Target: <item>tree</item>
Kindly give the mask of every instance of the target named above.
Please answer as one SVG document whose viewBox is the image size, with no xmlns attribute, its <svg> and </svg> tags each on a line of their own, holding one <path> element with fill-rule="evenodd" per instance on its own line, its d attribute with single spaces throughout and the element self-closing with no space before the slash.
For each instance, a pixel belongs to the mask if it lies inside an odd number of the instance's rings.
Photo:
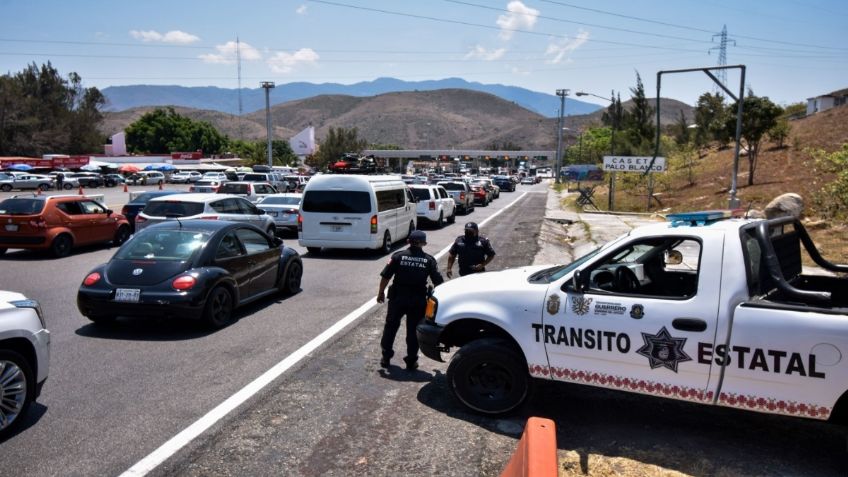
<svg viewBox="0 0 848 477">
<path fill-rule="evenodd" d="M 367 147 L 367 141 L 358 137 L 358 132 L 357 128 L 346 129 L 341 127 L 337 128 L 330 127 L 326 138 L 321 142 L 317 153 L 311 159 L 308 165 L 323 170 L 331 163 L 341 158 L 344 153 L 359 153 Z"/>
<path fill-rule="evenodd" d="M 789 136 L 790 132 L 790 128 L 789 123 L 785 116 L 778 119 L 776 124 L 768 132 L 769 140 L 776 143 L 778 148 L 783 148 L 786 140 Z"/>
<path fill-rule="evenodd" d="M 734 137 L 735 133 L 728 135 L 725 127 L 727 120 L 728 109 L 724 106 L 724 97 L 720 94 L 705 93 L 699 97 L 694 113 L 697 129 L 695 137 L 696 144 L 700 147 L 705 145 L 710 141 L 718 141 L 722 146 L 726 145 L 728 141 Z M 735 119 L 735 110 L 731 114 Z"/>
<path fill-rule="evenodd" d="M 654 108 L 650 106 L 639 73 L 636 72 L 637 82 L 636 87 L 630 89 L 632 105 L 623 115 L 622 130 L 624 141 L 622 153 L 631 154 L 646 154 L 652 152 L 655 139 Z"/>
<path fill-rule="evenodd" d="M 689 128 L 683 111 L 681 108 L 680 113 L 678 120 L 674 126 L 673 131 L 675 140 L 680 147 L 684 146 L 689 143 L 690 139 Z"/>
<path fill-rule="evenodd" d="M 744 146 L 747 151 L 747 155 L 749 167 L 748 186 L 753 185 L 759 151 L 762 138 L 777 124 L 777 119 L 783 112 L 781 108 L 766 97 L 756 97 L 750 89 L 743 101 L 743 111 L 741 137 L 740 141 L 744 142 Z M 725 128 L 727 134 L 735 136 L 736 124 L 736 113 L 738 106 L 738 101 L 728 107 Z"/>
<path fill-rule="evenodd" d="M 196 121 L 176 113 L 172 107 L 158 108 L 145 114 L 126 129 L 126 139 L 128 150 L 135 153 L 151 153 L 156 154 L 169 153 L 175 151 L 187 151 L 202 150 L 207 153 L 216 154 L 220 152 L 227 143 L 227 139 L 216 130 L 210 123 L 203 121 Z"/>
<path fill-rule="evenodd" d="M 227 150 L 232 153 L 245 160 L 247 164 L 267 164 L 267 141 L 261 140 L 252 141 L 236 140 L 230 140 L 227 145 Z M 274 165 L 292 166 L 298 164 L 298 159 L 287 140 L 272 140 L 272 160 Z"/>
<path fill-rule="evenodd" d="M 64 79 L 49 62 L 39 67 L 33 63 L 17 74 L 0 76 L 0 155 L 40 156 L 47 153 L 62 152 L 73 154 L 88 153 L 100 150 L 105 138 L 97 129 L 102 119 L 100 109 L 105 103 L 105 97 L 95 88 L 83 88 L 81 76 L 72 72 Z"/>
</svg>

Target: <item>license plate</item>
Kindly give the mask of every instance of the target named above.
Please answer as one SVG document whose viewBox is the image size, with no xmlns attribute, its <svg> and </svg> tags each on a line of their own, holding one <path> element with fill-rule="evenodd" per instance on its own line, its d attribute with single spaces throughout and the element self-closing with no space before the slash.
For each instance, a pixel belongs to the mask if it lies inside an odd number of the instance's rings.
<svg viewBox="0 0 848 477">
<path fill-rule="evenodd" d="M 115 301 L 128 302 L 138 302 L 140 295 L 140 289 L 119 289 L 116 288 Z"/>
<path fill-rule="evenodd" d="M 343 226 L 341 225 L 332 225 L 332 231 L 335 232 L 340 232 L 343 230 Z"/>
<path fill-rule="evenodd" d="M 5 230 L 8 231 L 14 232 L 18 231 L 19 226 L 16 224 L 6 224 L 5 226 Z"/>
</svg>

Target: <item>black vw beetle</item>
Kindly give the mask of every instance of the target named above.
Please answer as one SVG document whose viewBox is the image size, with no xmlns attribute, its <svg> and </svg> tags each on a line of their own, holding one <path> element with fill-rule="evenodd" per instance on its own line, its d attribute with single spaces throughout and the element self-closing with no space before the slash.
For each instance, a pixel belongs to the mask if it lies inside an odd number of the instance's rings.
<svg viewBox="0 0 848 477">
<path fill-rule="evenodd" d="M 171 220 L 146 228 L 135 235 L 120 248 L 108 263 L 98 266 L 87 275 L 78 291 L 77 305 L 81 313 L 96 323 L 112 322 L 119 316 L 146 317 L 186 317 L 200 319 L 213 329 L 231 324 L 234 308 L 277 292 L 293 294 L 300 290 L 303 263 L 295 249 L 283 246 L 281 240 L 270 237 L 254 225 L 225 221 L 203 220 L 180 221 Z"/>
</svg>

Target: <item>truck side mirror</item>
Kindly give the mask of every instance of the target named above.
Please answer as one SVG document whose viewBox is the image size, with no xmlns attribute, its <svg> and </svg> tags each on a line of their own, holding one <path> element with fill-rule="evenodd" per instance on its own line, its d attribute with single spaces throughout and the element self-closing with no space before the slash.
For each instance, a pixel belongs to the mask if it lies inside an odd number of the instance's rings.
<svg viewBox="0 0 848 477">
<path fill-rule="evenodd" d="M 586 286 L 584 273 L 579 269 L 574 271 L 572 278 L 571 286 L 575 292 L 581 293 L 585 292 L 587 286 Z"/>
<path fill-rule="evenodd" d="M 682 253 L 678 250 L 666 250 L 665 265 L 678 265 L 683 262 L 683 258 Z"/>
</svg>

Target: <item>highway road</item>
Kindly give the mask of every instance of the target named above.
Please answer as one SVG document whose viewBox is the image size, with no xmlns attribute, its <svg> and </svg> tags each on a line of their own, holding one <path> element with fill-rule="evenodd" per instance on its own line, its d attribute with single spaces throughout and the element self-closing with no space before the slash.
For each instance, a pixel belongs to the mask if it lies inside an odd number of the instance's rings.
<svg viewBox="0 0 848 477">
<path fill-rule="evenodd" d="M 122 319 L 113 327 L 100 327 L 91 323 L 76 310 L 75 295 L 80 282 L 90 268 L 109 259 L 116 249 L 103 246 L 80 249 L 67 258 L 54 259 L 44 254 L 10 250 L 1 260 L 0 289 L 16 290 L 41 302 L 53 337 L 50 375 L 42 395 L 20 433 L 0 444 L 1 472 L 16 475 L 118 475 L 247 384 L 339 320 L 373 298 L 386 256 L 352 251 L 326 252 L 317 257 L 305 255 L 302 291 L 291 297 L 266 299 L 238 311 L 239 322 L 220 331 L 209 332 L 193 322 L 156 319 Z M 461 232 L 465 220 L 483 221 L 520 197 L 522 192 L 504 193 L 501 199 L 440 230 L 427 230 L 431 254 L 447 246 Z M 514 205 L 514 210 L 535 213 L 537 228 L 544 209 L 544 194 L 529 194 Z M 125 195 L 120 188 L 86 191 L 106 194 L 105 203 L 118 211 Z M 492 265 L 496 268 L 520 264 L 510 259 L 511 246 L 493 239 L 502 255 Z M 286 243 L 304 253 L 293 235 L 283 237 Z M 506 217 L 493 220 L 492 227 L 505 223 Z M 544 193 L 544 185 L 533 186 Z"/>
<path fill-rule="evenodd" d="M 121 319 L 114 327 L 98 328 L 78 314 L 74 301 L 77 286 L 92 265 L 107 260 L 115 249 L 93 246 L 60 260 L 33 253 L 11 252 L 0 259 L 0 289 L 18 290 L 42 302 L 53 337 L 50 377 L 23 430 L 0 444 L 0 475 L 118 475 L 130 469 L 151 475 L 499 475 L 514 448 L 528 415 L 546 416 L 556 421 L 561 475 L 642 474 L 663 469 L 694 475 L 786 475 L 845 476 L 848 472 L 844 430 L 820 423 L 716 408 L 583 386 L 538 383 L 528 404 L 513 416 L 492 419 L 466 411 L 451 398 L 444 381 L 446 365 L 421 357 L 421 368 L 413 374 L 395 366 L 385 373 L 379 366 L 379 340 L 386 306 L 371 306 L 386 256 L 340 251 L 304 257 L 303 291 L 291 297 L 266 299 L 239 312 L 240 320 L 228 328 L 211 333 L 188 321 Z M 490 270 L 531 264 L 537 255 L 547 196 L 545 185 L 525 186 L 441 230 L 428 230 L 428 252 L 436 255 L 460 233 L 464 221 L 487 222 L 480 231 L 491 238 L 498 254 Z M 217 413 L 213 422 L 195 437 L 175 443 L 193 424 L 346 316 L 359 309 L 361 316 L 294 364 L 281 375 L 227 414 Z M 580 217 L 593 226 L 574 225 L 571 246 L 580 250 L 587 231 L 611 228 L 602 216 Z M 124 196 L 119 189 L 107 191 L 106 202 L 118 211 Z M 300 250 L 294 236 L 285 236 L 286 243 Z M 402 347 L 401 332 L 395 345 Z"/>
</svg>

